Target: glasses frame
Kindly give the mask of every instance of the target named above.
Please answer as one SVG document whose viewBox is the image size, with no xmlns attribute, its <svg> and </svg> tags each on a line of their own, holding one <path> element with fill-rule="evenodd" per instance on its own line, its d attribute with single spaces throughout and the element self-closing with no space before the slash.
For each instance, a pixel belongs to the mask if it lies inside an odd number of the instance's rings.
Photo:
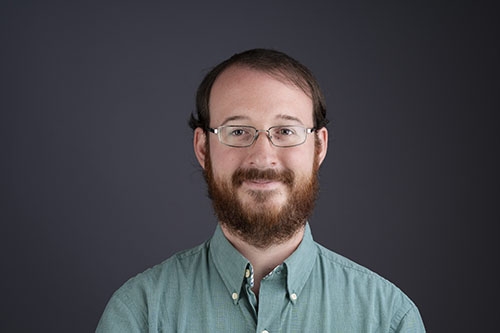
<svg viewBox="0 0 500 333">
<path fill-rule="evenodd" d="M 309 128 L 299 125 L 281 125 L 273 126 L 267 129 L 260 130 L 252 126 L 246 125 L 223 125 L 216 128 L 207 127 L 207 130 L 212 133 L 217 135 L 218 139 L 220 143 L 230 147 L 239 148 L 246 148 L 251 146 L 255 143 L 261 132 L 266 133 L 266 136 L 273 146 L 280 148 L 286 148 L 295 147 L 304 144 L 307 139 L 307 135 L 312 133 L 316 131 L 316 128 Z M 225 128 L 230 127 L 250 128 L 255 130 L 255 134 L 253 138 L 252 142 L 247 145 L 241 146 L 237 145 L 233 145 L 223 142 L 221 136 L 221 129 Z M 291 145 L 277 145 L 273 142 L 272 137 L 270 133 L 271 130 L 280 127 L 292 127 L 304 129 L 305 133 L 304 140 L 299 143 Z"/>
</svg>

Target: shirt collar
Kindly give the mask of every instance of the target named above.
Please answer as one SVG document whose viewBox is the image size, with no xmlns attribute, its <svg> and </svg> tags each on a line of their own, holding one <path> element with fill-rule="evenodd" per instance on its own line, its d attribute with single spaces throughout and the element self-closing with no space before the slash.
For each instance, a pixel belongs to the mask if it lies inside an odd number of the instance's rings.
<svg viewBox="0 0 500 333">
<path fill-rule="evenodd" d="M 299 296 L 302 289 L 310 275 L 316 262 L 317 250 L 317 246 L 313 239 L 309 224 L 307 223 L 305 227 L 303 239 L 298 247 L 284 262 L 287 272 L 287 286 L 289 295 L 295 294 L 292 300 Z"/>
<path fill-rule="evenodd" d="M 240 254 L 226 238 L 218 224 L 210 243 L 210 255 L 228 291 L 231 298 L 236 302 L 239 298 L 242 285 L 245 275 L 245 271 L 250 262 L 241 254 Z"/>
<path fill-rule="evenodd" d="M 236 250 L 224 235 L 218 224 L 210 243 L 210 255 L 230 295 L 236 303 L 239 298 L 242 285 L 245 278 L 245 271 L 250 264 L 248 260 Z M 303 239 L 297 249 L 284 262 L 287 274 L 287 286 L 289 295 L 294 294 L 298 296 L 309 276 L 315 263 L 317 250 L 308 222 L 305 227 Z"/>
</svg>

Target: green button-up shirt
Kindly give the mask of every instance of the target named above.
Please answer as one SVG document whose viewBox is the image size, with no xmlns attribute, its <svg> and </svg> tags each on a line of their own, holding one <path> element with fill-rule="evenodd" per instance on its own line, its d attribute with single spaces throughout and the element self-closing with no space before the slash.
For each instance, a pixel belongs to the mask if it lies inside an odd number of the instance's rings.
<svg viewBox="0 0 500 333">
<path fill-rule="evenodd" d="M 179 253 L 162 263 L 132 278 L 113 294 L 97 327 L 97 332 L 266 332 L 425 332 L 419 312 L 410 299 L 391 283 L 372 272 L 314 242 L 308 224 L 302 242 L 295 252 L 261 281 L 258 301 L 251 289 L 253 282 L 253 270 L 250 262 L 231 245 L 218 227 L 210 240 L 196 248 Z"/>
</svg>

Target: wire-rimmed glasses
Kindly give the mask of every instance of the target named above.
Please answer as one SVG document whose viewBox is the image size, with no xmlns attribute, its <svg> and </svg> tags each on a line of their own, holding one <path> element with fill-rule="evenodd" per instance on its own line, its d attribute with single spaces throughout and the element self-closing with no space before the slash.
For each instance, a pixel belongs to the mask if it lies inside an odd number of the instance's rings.
<svg viewBox="0 0 500 333">
<path fill-rule="evenodd" d="M 249 147 L 255 142 L 261 132 L 265 132 L 267 137 L 274 146 L 279 147 L 292 147 L 300 145 L 306 141 L 307 135 L 313 132 L 316 128 L 308 128 L 297 125 L 287 125 L 273 126 L 266 130 L 259 130 L 251 126 L 229 125 L 225 125 L 215 128 L 208 128 L 209 132 L 216 134 L 221 143 L 231 147 Z"/>
</svg>

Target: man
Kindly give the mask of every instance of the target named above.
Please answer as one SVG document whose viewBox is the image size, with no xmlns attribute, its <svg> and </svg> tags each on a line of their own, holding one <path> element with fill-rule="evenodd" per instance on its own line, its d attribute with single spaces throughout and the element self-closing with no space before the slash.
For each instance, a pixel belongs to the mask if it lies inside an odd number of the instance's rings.
<svg viewBox="0 0 500 333">
<path fill-rule="evenodd" d="M 196 114 L 191 117 L 190 124 L 194 131 L 194 152 L 204 172 L 214 209 L 219 222 L 214 235 L 209 241 L 193 249 L 182 252 L 130 280 L 113 295 L 99 323 L 97 332 L 405 332 L 425 332 L 417 307 L 396 287 L 374 273 L 324 248 L 313 241 L 307 219 L 311 214 L 318 191 L 318 172 L 327 152 L 328 136 L 325 103 L 316 81 L 308 69 L 287 55 L 273 50 L 256 49 L 237 54 L 215 67 L 205 78 L 198 89 Z"/>
</svg>

